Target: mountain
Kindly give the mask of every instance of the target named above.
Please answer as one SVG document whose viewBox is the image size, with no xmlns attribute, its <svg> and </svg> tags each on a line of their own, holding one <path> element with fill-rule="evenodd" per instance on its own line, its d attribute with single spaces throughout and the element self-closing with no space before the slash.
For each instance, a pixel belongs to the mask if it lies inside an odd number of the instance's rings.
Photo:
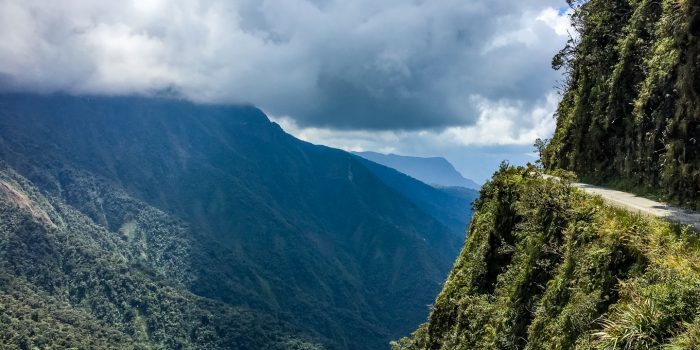
<svg viewBox="0 0 700 350">
<path fill-rule="evenodd" d="M 576 172 L 583 180 L 656 196 L 689 208 L 700 209 L 700 76 L 697 71 L 700 60 L 700 4 L 696 1 L 601 1 L 584 1 L 575 8 L 574 23 L 580 38 L 571 42 L 554 60 L 554 66 L 566 69 L 567 77 L 563 98 L 557 112 L 557 126 L 555 134 L 542 155 L 542 161 L 549 169 L 562 168 Z"/>
<path fill-rule="evenodd" d="M 446 187 L 463 187 L 469 189 L 478 190 L 480 185 L 469 179 L 464 178 L 454 167 L 451 163 L 445 159 L 440 157 L 432 157 L 428 158 L 418 157 L 404 156 L 392 154 L 384 154 L 373 152 L 355 152 L 355 154 L 372 161 L 397 170 L 423 182 L 428 184 Z"/>
<path fill-rule="evenodd" d="M 557 112 L 557 128 L 550 143 L 537 142 L 545 168 L 559 177 L 543 177 L 543 170 L 532 166 L 516 168 L 503 164 L 493 178 L 482 187 L 464 246 L 427 320 L 411 336 L 392 343 L 395 350 L 500 349 L 661 349 L 696 350 L 700 339 L 700 247 L 696 231 L 610 206 L 601 198 L 588 195 L 570 184 L 578 175 L 585 181 L 607 184 L 665 198 L 691 208 L 700 209 L 700 150 L 696 140 L 700 135 L 700 42 L 700 3 L 696 1 L 660 1 L 592 0 L 568 2 L 573 6 L 572 21 L 578 33 L 553 60 L 554 68 L 566 68 L 565 91 Z"/>
<path fill-rule="evenodd" d="M 435 303 L 429 319 L 410 336 L 393 344 L 395 350 L 500 349 L 678 349 L 695 350 L 700 342 L 700 250 L 697 236 L 669 223 L 607 206 L 602 199 L 590 196 L 574 187 L 565 179 L 544 179 L 538 169 L 503 166 L 482 189 L 463 250 Z"/>
<path fill-rule="evenodd" d="M 436 187 L 428 185 L 396 170 L 368 160 L 362 157 L 357 158 L 376 176 L 388 186 L 401 194 L 418 207 L 435 218 L 456 233 L 460 239 L 463 239 L 466 228 L 471 217 L 471 205 L 478 196 L 478 191 L 461 187 Z"/>
<path fill-rule="evenodd" d="M 107 209 L 119 203 L 130 210 L 124 214 L 132 216 L 119 232 L 111 232 L 65 202 L 44 192 L 2 163 L 0 170 L 0 343 L 7 349 L 154 349 L 207 349 L 228 348 L 251 349 L 323 349 L 322 344 L 299 334 L 299 329 L 263 313 L 201 297 L 189 292 L 185 286 L 189 283 L 187 259 L 195 257 L 188 245 L 195 242 L 195 236 L 188 237 L 185 225 L 165 213 L 135 200 L 118 191 L 102 198 Z M 75 184 L 67 184 L 64 190 L 77 196 Z M 77 177 L 97 189 L 101 185 L 84 177 Z"/>
<path fill-rule="evenodd" d="M 366 161 L 340 150 L 309 144 L 287 134 L 256 108 L 243 106 L 200 105 L 179 100 L 132 97 L 77 97 L 58 95 L 0 94 L 0 151 L 3 204 L 0 226 L 0 298 L 7 301 L 0 310 L 1 343 L 43 347 L 55 339 L 54 347 L 95 348 L 102 344 L 138 348 L 272 348 L 387 349 L 389 340 L 406 334 L 423 320 L 462 243 L 464 227 L 447 219 L 455 213 L 437 215 L 443 200 L 450 209 L 458 202 L 465 218 L 471 214 L 462 204 L 405 175 L 401 187 L 389 186 Z M 421 203 L 409 188 L 421 188 L 429 205 Z"/>
</svg>

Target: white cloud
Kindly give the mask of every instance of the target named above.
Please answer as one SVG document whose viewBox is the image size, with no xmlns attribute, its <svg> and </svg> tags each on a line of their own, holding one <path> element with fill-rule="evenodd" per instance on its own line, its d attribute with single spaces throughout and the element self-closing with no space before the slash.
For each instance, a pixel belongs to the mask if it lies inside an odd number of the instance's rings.
<svg viewBox="0 0 700 350">
<path fill-rule="evenodd" d="M 512 0 L 377 1 L 371 0 L 199 0 L 136 0 L 124 2 L 76 0 L 0 0 L 0 82 L 5 88 L 82 93 L 150 93 L 161 90 L 174 90 L 196 101 L 253 103 L 276 115 L 288 115 L 306 130 L 330 130 L 346 136 L 348 145 L 357 136 L 356 146 L 364 142 L 357 132 L 337 130 L 378 130 L 377 135 L 420 135 L 420 130 L 443 137 L 464 137 L 484 143 L 520 143 L 536 133 L 532 121 L 518 117 L 517 111 L 533 111 L 548 95 L 558 75 L 549 68 L 550 59 L 566 38 L 567 19 L 556 10 L 561 1 L 549 0 L 518 1 Z M 508 130 L 501 139 L 485 131 L 496 127 Z"/>
<path fill-rule="evenodd" d="M 451 142 L 464 145 L 531 145 L 535 139 L 547 137 L 553 133 L 556 125 L 555 120 L 553 116 L 559 101 L 559 96 L 551 91 L 546 98 L 528 110 L 524 108 L 522 103 L 505 100 L 494 102 L 478 96 L 472 98 L 479 111 L 479 117 L 475 125 L 448 128 L 439 135 L 441 139 L 447 138 Z"/>
<path fill-rule="evenodd" d="M 309 127 L 301 127 L 290 117 L 272 117 L 283 129 L 299 138 L 312 143 L 327 145 L 349 151 L 370 151 L 419 156 L 445 156 L 465 176 L 479 182 L 485 182 L 503 160 L 507 160 L 512 164 L 522 164 L 535 161 L 537 157 L 532 146 L 536 138 L 549 138 L 555 127 L 554 113 L 558 100 L 558 95 L 551 91 L 545 98 L 537 102 L 531 109 L 524 104 L 501 101 L 491 101 L 482 97 L 474 97 L 479 108 L 479 118 L 475 125 L 462 127 L 451 127 L 441 130 L 395 131 L 381 131 L 361 130 L 347 131 L 327 128 Z"/>
<path fill-rule="evenodd" d="M 300 127 L 291 117 L 270 117 L 286 131 L 303 140 L 313 143 L 327 145 L 349 151 L 375 151 L 385 153 L 428 154 L 442 154 L 445 150 L 468 146 L 531 146 L 536 138 L 547 138 L 553 133 L 555 126 L 554 114 L 560 97 L 551 91 L 546 97 L 528 109 L 525 104 L 506 101 L 491 101 L 479 96 L 472 97 L 479 112 L 479 117 L 476 123 L 470 126 L 450 127 L 440 130 L 398 131 L 383 131 L 361 130 L 346 131 L 328 128 L 308 127 Z"/>
<path fill-rule="evenodd" d="M 554 30 L 557 35 L 563 36 L 567 36 L 571 31 L 571 27 L 569 17 L 573 11 L 571 9 L 562 13 L 553 8 L 546 8 L 540 12 L 540 13 L 536 18 L 536 20 L 541 21 Z"/>
<path fill-rule="evenodd" d="M 551 36 L 543 34 L 541 26 L 545 26 L 558 36 L 563 37 L 567 36 L 570 28 L 570 21 L 569 16 L 571 12 L 569 11 L 562 13 L 551 7 L 547 7 L 538 11 L 525 11 L 518 17 L 506 19 L 518 23 L 514 28 L 495 33 L 491 39 L 486 44 L 482 50 L 482 54 L 487 54 L 492 51 L 500 48 L 516 46 L 521 46 L 542 48 L 547 46 L 543 40 L 551 40 Z"/>
<path fill-rule="evenodd" d="M 105 24 L 99 24 L 94 29 L 83 34 L 84 38 L 85 48 L 93 52 L 94 62 L 93 72 L 90 79 L 77 89 L 89 92 L 94 90 L 111 92 L 142 91 L 155 87 L 160 87 L 172 84 L 179 85 L 183 80 L 178 70 L 167 64 L 169 52 L 167 47 L 160 41 L 143 33 L 135 32 L 129 27 L 122 24 L 109 25 Z"/>
</svg>

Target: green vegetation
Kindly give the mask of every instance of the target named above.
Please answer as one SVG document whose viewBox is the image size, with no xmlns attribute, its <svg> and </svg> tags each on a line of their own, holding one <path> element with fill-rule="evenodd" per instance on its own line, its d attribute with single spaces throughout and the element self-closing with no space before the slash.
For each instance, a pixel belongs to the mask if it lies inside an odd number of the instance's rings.
<svg viewBox="0 0 700 350">
<path fill-rule="evenodd" d="M 407 334 L 423 321 L 462 244 L 472 193 L 456 193 L 432 187 L 339 150 L 314 145 L 292 138 L 253 107 L 200 105 L 166 99 L 50 96 L 0 94 L 0 171 L 14 190 L 0 184 L 0 202 L 8 197 L 7 212 L 0 213 L 0 270 L 9 275 L 6 289 L 0 289 L 0 298 L 6 297 L 10 306 L 0 313 L 13 321 L 3 324 L 9 334 L 25 334 L 28 345 L 44 347 L 41 339 L 66 338 L 86 340 L 85 348 L 103 348 L 102 344 L 133 344 L 165 348 L 267 349 L 323 346 L 329 349 L 387 349 L 390 340 Z M 52 314 L 53 309 L 73 315 L 78 320 L 63 332 L 46 325 L 65 318 Z M 27 323 L 21 314 L 32 304 L 47 315 L 46 322 Z M 14 298 L 19 287 L 31 290 L 31 300 Z M 83 335 L 85 324 L 95 324 L 95 339 Z M 0 347 L 16 345 L 18 337 L 0 340 Z M 43 329 L 41 338 L 30 330 Z"/>
<path fill-rule="evenodd" d="M 578 35 L 553 59 L 553 67 L 567 70 L 563 99 L 557 110 L 557 132 L 542 153 L 542 161 L 546 167 L 573 170 L 584 181 L 602 184 L 614 184 L 618 187 L 647 195 L 661 197 L 689 208 L 700 209 L 700 75 L 697 68 L 700 62 L 700 2 L 692 0 L 569 0 L 574 9 L 572 20 Z"/>
<path fill-rule="evenodd" d="M 509 167 L 504 165 L 482 189 L 464 248 L 434 305 L 429 321 L 408 337 L 393 344 L 394 349 L 651 349 L 696 349 L 700 343 L 700 238 L 694 233 L 657 219 L 651 219 L 606 206 L 600 198 L 592 197 L 571 186 L 568 180 L 543 179 L 538 169 Z"/>
<path fill-rule="evenodd" d="M 319 349 L 322 345 L 299 335 L 297 329 L 262 313 L 198 297 L 167 278 L 166 274 L 157 272 L 158 268 L 169 264 L 143 260 L 142 251 L 136 251 L 129 241 L 97 225 L 88 217 L 60 201 L 45 196 L 27 180 L 5 166 L 0 171 L 0 347 L 10 349 L 212 349 L 230 348 L 251 349 Z M 158 257 L 163 251 L 157 247 L 148 250 Z M 157 216 L 152 216 L 151 221 L 159 220 Z"/>
<path fill-rule="evenodd" d="M 503 166 L 482 189 L 463 250 L 436 302 L 428 321 L 410 336 L 392 344 L 395 349 L 606 349 L 700 349 L 700 239 L 695 232 L 608 206 L 599 198 L 589 196 L 569 185 L 574 173 L 584 181 L 617 187 L 647 196 L 665 199 L 690 208 L 700 209 L 700 57 L 700 2 L 692 0 L 569 0 L 576 34 L 553 60 L 553 68 L 566 70 L 563 95 L 557 113 L 557 129 L 551 141 L 536 141 L 544 168 L 556 172 L 561 180 L 542 178 L 540 169 Z"/>
</svg>

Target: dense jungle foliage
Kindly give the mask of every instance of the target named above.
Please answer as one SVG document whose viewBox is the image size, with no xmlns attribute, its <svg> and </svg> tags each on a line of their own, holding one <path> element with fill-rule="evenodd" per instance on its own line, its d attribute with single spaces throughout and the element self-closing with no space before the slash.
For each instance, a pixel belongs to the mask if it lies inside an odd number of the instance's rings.
<svg viewBox="0 0 700 350">
<path fill-rule="evenodd" d="M 556 133 L 542 154 L 542 160 L 546 167 L 573 170 L 584 181 L 605 184 L 663 198 L 690 208 L 700 209 L 700 40 L 700 0 L 568 0 L 573 8 L 572 22 L 576 32 L 568 44 L 553 60 L 553 67 L 566 70 L 563 99 L 558 109 Z"/>
<path fill-rule="evenodd" d="M 300 336 L 297 328 L 263 313 L 196 296 L 184 287 L 187 270 L 179 270 L 189 254 L 182 251 L 183 231 L 167 230 L 180 224 L 164 213 L 127 198 L 137 215 L 117 234 L 95 223 L 92 219 L 56 198 L 47 197 L 27 180 L 3 164 L 0 168 L 0 349 L 216 349 L 229 348 L 252 349 L 322 349 L 321 343 Z"/>
<path fill-rule="evenodd" d="M 697 349 L 700 344 L 700 239 L 697 234 L 656 219 L 651 219 L 606 206 L 600 198 L 590 196 L 571 186 L 568 180 L 544 179 L 537 169 L 508 167 L 504 165 L 482 189 L 470 227 L 466 244 L 434 306 L 428 321 L 409 337 L 393 343 L 395 350 L 438 349 L 607 349 Z"/>
<path fill-rule="evenodd" d="M 306 143 L 287 134 L 255 107 L 202 105 L 176 100 L 129 97 L 75 97 L 59 95 L 0 94 L 0 187 L 0 325 L 0 348 L 77 348 L 133 347 L 173 349 L 273 349 L 277 348 L 388 349 L 390 340 L 407 334 L 423 321 L 461 245 L 475 192 L 434 188 L 400 173 L 342 151 Z"/>
</svg>

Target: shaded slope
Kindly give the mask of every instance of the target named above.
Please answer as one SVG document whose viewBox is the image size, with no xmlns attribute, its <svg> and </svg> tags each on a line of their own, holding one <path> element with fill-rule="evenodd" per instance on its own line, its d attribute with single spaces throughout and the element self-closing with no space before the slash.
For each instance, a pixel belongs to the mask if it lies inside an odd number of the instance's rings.
<svg viewBox="0 0 700 350">
<path fill-rule="evenodd" d="M 10 348 L 144 349 L 157 348 L 180 349 L 188 348 L 207 349 L 240 348 L 309 349 L 318 347 L 297 334 L 299 330 L 263 314 L 204 299 L 186 291 L 157 271 L 158 263 L 150 264 L 131 248 L 129 240 L 108 231 L 74 209 L 53 198 L 47 198 L 25 179 L 3 165 L 0 171 L 0 181 L 4 190 L 0 191 L 0 298 L 0 345 Z M 155 254 L 159 249 L 149 249 Z"/>
<path fill-rule="evenodd" d="M 301 327 L 306 333 L 322 338 L 332 347 L 354 349 L 385 348 L 389 338 L 406 334 L 426 316 L 426 306 L 434 297 L 458 249 L 460 236 L 381 181 L 360 161 L 346 152 L 304 143 L 288 135 L 253 107 L 205 106 L 170 100 L 127 98 L 7 95 L 0 97 L 0 157 L 45 192 L 82 212 L 106 230 L 127 237 L 133 249 L 160 273 L 198 295 L 233 305 L 242 305 L 272 313 Z"/>
<path fill-rule="evenodd" d="M 396 170 L 365 159 L 360 158 L 364 165 L 374 174 L 386 184 L 404 196 L 417 206 L 457 233 L 459 238 L 463 238 L 468 223 L 471 217 L 471 203 L 479 196 L 477 191 L 461 187 L 434 187 L 418 181 Z"/>
</svg>

